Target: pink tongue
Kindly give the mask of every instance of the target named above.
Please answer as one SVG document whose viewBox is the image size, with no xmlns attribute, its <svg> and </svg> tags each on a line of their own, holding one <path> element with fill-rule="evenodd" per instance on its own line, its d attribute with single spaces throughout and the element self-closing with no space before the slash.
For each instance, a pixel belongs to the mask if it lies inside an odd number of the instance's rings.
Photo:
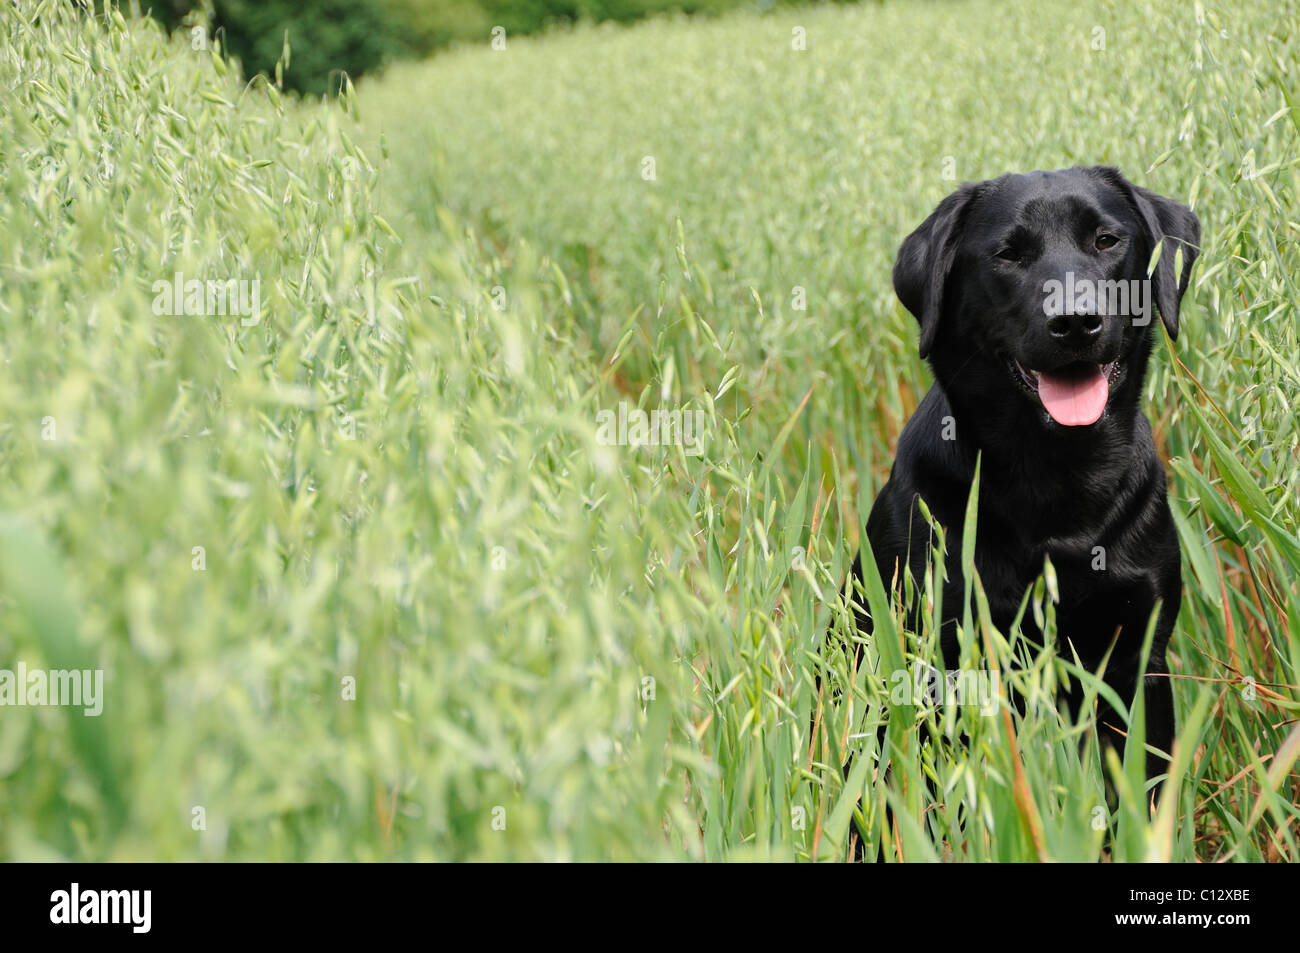
<svg viewBox="0 0 1300 953">
<path fill-rule="evenodd" d="M 1065 426 L 1082 426 L 1094 424 L 1103 413 L 1108 397 L 1109 390 L 1108 379 L 1099 366 L 1092 375 L 1056 376 L 1040 372 L 1038 379 L 1038 391 L 1042 404 L 1056 422 Z"/>
</svg>

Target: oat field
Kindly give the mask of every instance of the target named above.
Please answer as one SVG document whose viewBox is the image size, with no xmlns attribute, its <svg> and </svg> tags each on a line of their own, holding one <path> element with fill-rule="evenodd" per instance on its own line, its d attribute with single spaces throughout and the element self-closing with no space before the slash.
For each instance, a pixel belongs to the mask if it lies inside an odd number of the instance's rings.
<svg viewBox="0 0 1300 953">
<path fill-rule="evenodd" d="M 858 842 L 892 860 L 1300 860 L 1300 93 L 1300 6 L 1226 3 L 910 2 L 743 11 L 702 22 L 681 17 L 476 44 L 364 79 L 335 101 L 298 101 L 264 77 L 246 81 L 212 47 L 117 13 L 91 18 L 60 2 L 22 0 L 0 20 L 0 667 L 102 673 L 101 708 L 7 701 L 0 682 L 0 856 L 3 860 L 847 860 Z M 905 632 L 867 580 L 882 626 L 855 667 L 841 585 L 900 429 L 930 381 L 889 278 L 897 243 L 962 179 L 1103 162 L 1197 210 L 1205 238 L 1176 344 L 1159 337 L 1146 392 L 1183 548 L 1184 599 L 1170 652 L 1180 728 L 1165 799 L 1149 817 L 1140 762 L 1102 764 L 1088 717 L 1061 716 L 1050 699 L 1065 678 L 1098 684 L 1057 654 L 1021 659 L 1017 632 L 993 631 L 974 591 L 968 621 L 1001 688 L 992 716 L 899 701 L 887 676 L 937 656 L 932 631 Z M 618 423 L 644 411 L 671 414 L 667 440 L 639 440 Z M 1054 624 L 1051 573 L 1027 596 L 1025 611 Z M 1114 767 L 1119 800 L 1106 804 L 1103 776 Z M 1005 702 L 1008 686 L 1032 701 L 1023 714 Z"/>
</svg>

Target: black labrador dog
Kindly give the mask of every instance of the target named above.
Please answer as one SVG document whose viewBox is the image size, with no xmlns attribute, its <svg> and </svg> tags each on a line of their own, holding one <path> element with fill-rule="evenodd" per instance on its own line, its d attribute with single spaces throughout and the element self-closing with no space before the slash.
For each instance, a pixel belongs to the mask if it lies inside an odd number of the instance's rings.
<svg viewBox="0 0 1300 953">
<path fill-rule="evenodd" d="M 935 382 L 902 432 L 890 478 L 873 504 L 866 529 L 882 582 L 899 587 L 904 571 L 921 580 L 933 541 L 917 501 L 923 499 L 948 539 L 940 643 L 947 668 L 958 667 L 957 623 L 962 611 L 961 533 L 978 454 L 981 461 L 975 563 L 989 600 L 993 622 L 1005 632 L 1049 556 L 1059 579 L 1058 638 L 1062 651 L 1096 671 L 1114 644 L 1103 678 L 1128 704 L 1136 694 L 1141 649 L 1152 611 L 1160 606 L 1145 682 L 1146 743 L 1167 753 L 1174 739 L 1174 706 L 1165 655 L 1180 604 L 1180 547 L 1166 498 L 1166 479 L 1139 399 L 1153 341 L 1152 305 L 1172 339 L 1179 333 L 1179 307 L 1200 242 L 1199 220 L 1187 207 L 1133 185 L 1111 167 L 1077 167 L 1067 170 L 1011 175 L 961 186 L 902 243 L 892 275 L 897 296 L 920 324 L 920 352 L 933 367 Z M 1123 722 L 1100 702 L 1101 741 L 1123 749 Z M 1164 773 L 1165 760 L 1148 752 L 1148 778 Z M 1076 712 L 1084 694 L 1074 679 L 1068 702 Z M 871 620 L 859 609 L 858 627 L 869 633 Z M 1027 612 L 1023 632 L 1034 638 L 1033 620 Z M 1161 254 L 1148 279 L 1153 251 L 1162 242 Z"/>
</svg>

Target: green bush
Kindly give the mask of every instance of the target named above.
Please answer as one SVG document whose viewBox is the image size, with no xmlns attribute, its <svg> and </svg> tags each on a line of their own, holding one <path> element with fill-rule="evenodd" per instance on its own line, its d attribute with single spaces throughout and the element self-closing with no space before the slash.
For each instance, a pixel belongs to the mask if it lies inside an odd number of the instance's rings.
<svg viewBox="0 0 1300 953">
<path fill-rule="evenodd" d="M 307 5 L 295 0 L 215 0 L 214 27 L 223 33 L 228 50 L 242 62 L 246 73 L 271 72 L 281 55 L 286 30 L 292 51 L 290 67 L 284 74 L 285 85 L 308 93 L 338 92 L 341 71 L 356 77 L 374 70 L 398 49 L 401 27 L 382 0 L 312 0 Z"/>
<path fill-rule="evenodd" d="M 427 55 L 430 51 L 462 41 L 483 42 L 489 37 L 493 21 L 479 0 L 381 0 L 402 27 L 400 39 L 404 55 L 417 58 Z"/>
<path fill-rule="evenodd" d="M 281 78 L 286 88 L 312 94 L 338 93 L 343 72 L 355 79 L 378 69 L 384 62 L 400 55 L 422 54 L 447 39 L 412 29 L 410 18 L 420 13 L 428 19 L 419 0 L 200 0 L 165 0 L 155 5 L 146 5 L 154 17 L 170 30 L 191 22 L 200 22 L 220 40 L 227 54 L 240 62 L 247 76 L 262 73 L 272 76 L 283 57 L 286 31 L 291 55 Z M 458 5 L 452 0 L 452 5 L 432 8 L 450 21 L 472 13 L 473 0 Z M 192 13 L 201 19 L 191 21 Z"/>
<path fill-rule="evenodd" d="M 587 20 L 628 22 L 661 12 L 716 13 L 752 2 L 748 0 L 297 0 L 163 0 L 149 9 L 169 30 L 178 27 L 193 8 L 204 9 L 214 29 L 222 35 L 229 53 L 240 60 L 249 76 L 260 71 L 271 75 L 280 56 L 286 28 L 292 50 L 292 66 L 282 76 L 286 87 L 309 93 L 337 92 L 339 85 L 338 71 L 347 72 L 354 80 L 394 58 L 422 58 L 431 52 L 461 42 L 487 43 L 493 27 L 503 27 L 509 37 L 534 33 L 551 25 Z"/>
</svg>

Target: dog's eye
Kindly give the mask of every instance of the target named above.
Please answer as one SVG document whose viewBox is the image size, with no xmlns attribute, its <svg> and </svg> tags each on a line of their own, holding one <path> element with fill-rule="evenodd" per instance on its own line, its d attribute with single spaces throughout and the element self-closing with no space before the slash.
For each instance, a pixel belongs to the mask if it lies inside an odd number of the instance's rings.
<svg viewBox="0 0 1300 953">
<path fill-rule="evenodd" d="M 1019 263 L 1022 259 L 1022 255 L 1019 250 L 1012 247 L 1005 247 L 996 252 L 996 257 L 1000 260 L 1012 263 Z"/>
<path fill-rule="evenodd" d="M 1105 250 L 1111 248 L 1118 242 L 1118 238 L 1114 235 L 1106 233 L 1098 235 L 1095 240 L 1095 245 L 1098 250 Z"/>
</svg>

